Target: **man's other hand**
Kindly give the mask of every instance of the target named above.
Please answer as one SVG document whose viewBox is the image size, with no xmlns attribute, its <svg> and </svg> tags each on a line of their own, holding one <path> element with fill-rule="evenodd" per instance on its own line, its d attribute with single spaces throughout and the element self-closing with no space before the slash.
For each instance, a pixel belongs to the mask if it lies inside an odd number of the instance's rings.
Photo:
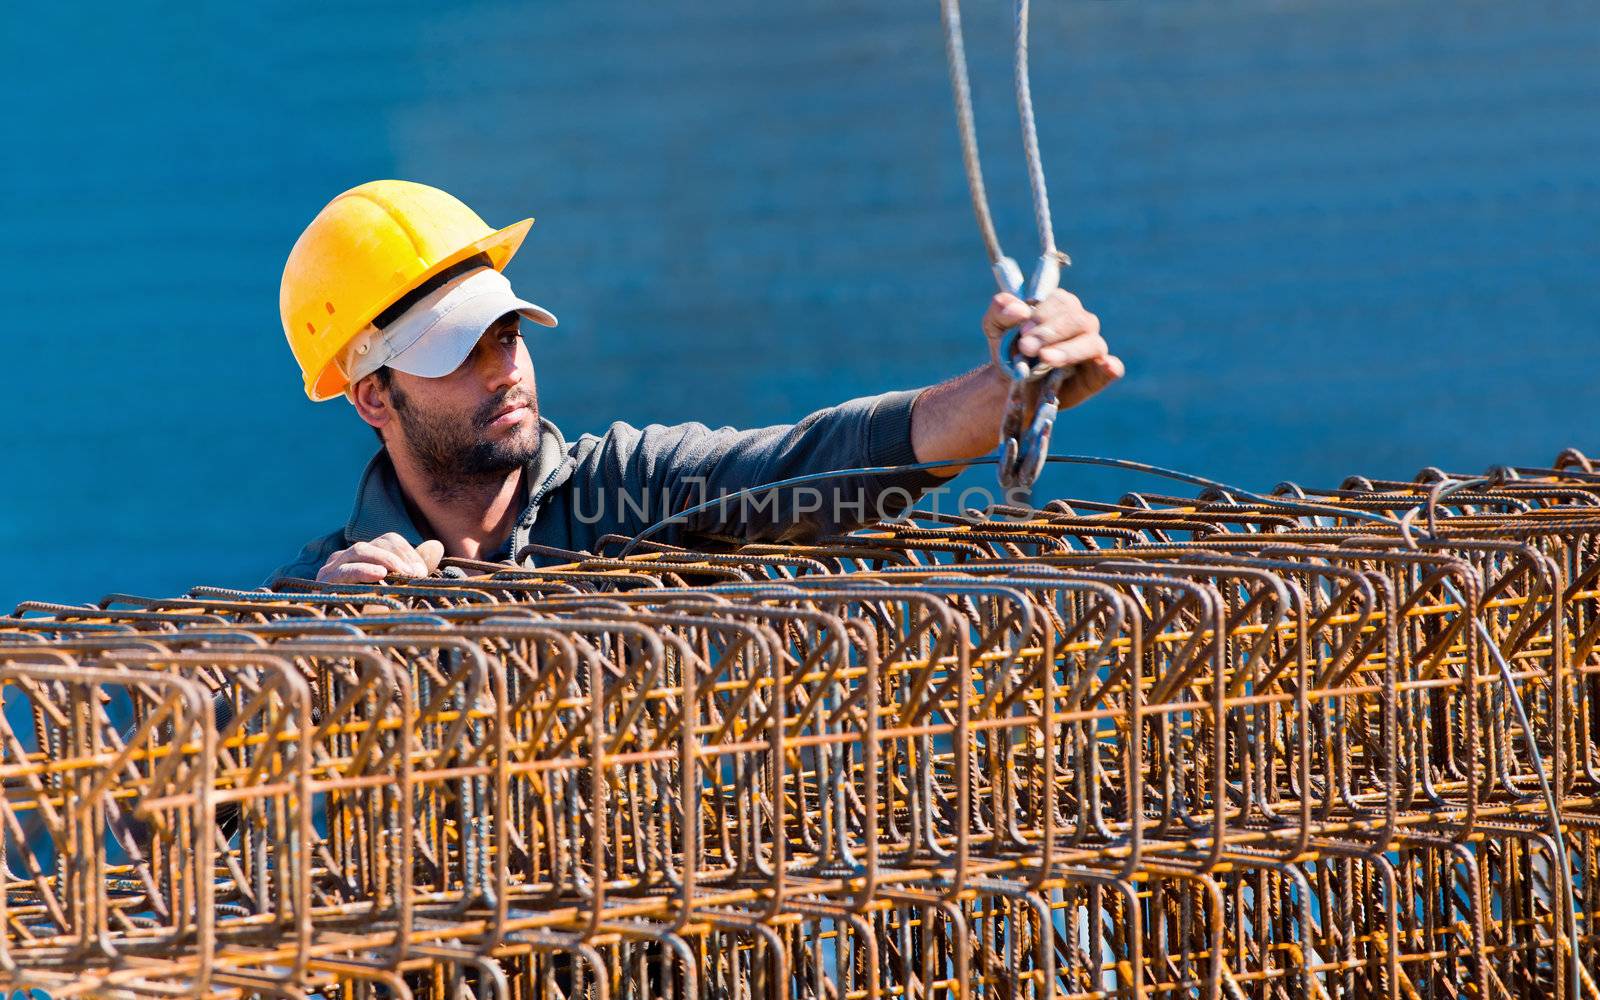
<svg viewBox="0 0 1600 1000">
<path fill-rule="evenodd" d="M 428 576 L 437 568 L 444 553 L 443 543 L 429 539 L 414 548 L 401 534 L 390 532 L 369 542 L 360 542 L 332 554 L 317 576 L 319 583 L 379 583 L 391 575 L 410 578 Z"/>
<path fill-rule="evenodd" d="M 1010 328 L 1021 326 L 1017 349 L 1026 357 L 1039 360 L 1058 368 L 1073 368 L 1072 375 L 1065 381 L 1059 394 L 1060 405 L 1063 409 L 1078 405 L 1121 377 L 1125 370 L 1122 361 L 1111 353 L 1101 334 L 1099 318 L 1087 310 L 1075 295 L 1058 288 L 1034 308 L 1010 293 L 998 293 L 992 300 L 981 322 L 989 343 L 992 360 L 1004 369 L 1004 360 L 998 354 Z"/>
</svg>

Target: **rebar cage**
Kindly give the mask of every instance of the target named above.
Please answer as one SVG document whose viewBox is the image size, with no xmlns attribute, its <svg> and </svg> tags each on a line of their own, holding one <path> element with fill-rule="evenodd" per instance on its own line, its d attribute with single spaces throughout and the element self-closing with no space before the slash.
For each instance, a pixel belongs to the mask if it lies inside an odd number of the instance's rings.
<svg viewBox="0 0 1600 1000">
<path fill-rule="evenodd" d="M 1550 468 L 1500 469 L 1480 485 L 1445 491 L 1438 469 L 1405 483 L 1355 479 L 1319 492 L 1284 483 L 1271 497 L 1130 495 L 1117 504 L 1068 501 L 955 515 L 926 511 L 810 543 L 700 554 L 653 543 L 623 559 L 621 537 L 558 566 L 528 569 L 447 559 L 442 576 L 365 587 L 293 581 L 260 593 L 198 587 L 178 599 L 110 595 L 92 606 L 25 603 L 0 621 L 0 868 L 0 986 L 66 996 L 746 997 L 751 998 L 1599 997 L 1600 933 L 1600 474 L 1572 450 Z"/>
</svg>

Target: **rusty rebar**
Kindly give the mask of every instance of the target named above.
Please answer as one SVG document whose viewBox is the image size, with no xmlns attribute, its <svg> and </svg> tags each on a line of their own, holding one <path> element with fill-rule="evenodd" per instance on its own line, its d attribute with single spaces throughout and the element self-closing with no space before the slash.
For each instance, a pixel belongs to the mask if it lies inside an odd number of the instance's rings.
<svg viewBox="0 0 1600 1000">
<path fill-rule="evenodd" d="M 1425 469 L 1413 483 L 1352 478 L 1323 491 L 1286 483 L 1267 496 L 1213 490 L 1196 498 L 1151 494 L 954 514 L 923 510 L 840 537 L 703 554 L 652 543 L 631 555 L 544 552 L 549 569 L 452 560 L 449 576 L 356 587 L 293 581 L 275 592 L 197 588 L 177 599 L 116 594 L 84 607 L 28 602 L 0 621 L 0 870 L 0 986 L 66 995 L 949 997 L 1597 997 L 1600 935 L 1600 474 L 1570 452 L 1548 467 L 1503 469 L 1472 479 Z"/>
</svg>

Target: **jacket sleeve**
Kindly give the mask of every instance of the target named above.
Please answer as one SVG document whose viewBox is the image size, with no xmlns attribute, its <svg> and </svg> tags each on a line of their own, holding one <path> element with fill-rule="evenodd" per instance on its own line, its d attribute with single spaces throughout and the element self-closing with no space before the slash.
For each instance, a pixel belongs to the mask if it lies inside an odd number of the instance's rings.
<svg viewBox="0 0 1600 1000">
<path fill-rule="evenodd" d="M 336 551 L 347 546 L 343 529 L 308 542 L 294 559 L 271 573 L 261 585 L 263 589 L 269 589 L 280 580 L 292 578 L 305 579 L 314 579 L 329 557 Z"/>
<path fill-rule="evenodd" d="M 713 536 L 749 541 L 797 541 L 850 530 L 864 522 L 897 515 L 942 478 L 927 472 L 901 472 L 837 478 L 739 497 L 739 491 L 798 476 L 858 467 L 902 465 L 916 462 L 911 442 L 911 412 L 918 390 L 855 399 L 811 414 L 795 424 L 748 430 L 713 429 L 697 423 L 637 428 L 617 422 L 602 436 L 585 436 L 575 447 L 578 516 L 629 536 L 705 501 L 723 498 L 723 502 L 701 513 L 672 522 L 651 537 L 667 542 L 694 536 Z"/>
</svg>

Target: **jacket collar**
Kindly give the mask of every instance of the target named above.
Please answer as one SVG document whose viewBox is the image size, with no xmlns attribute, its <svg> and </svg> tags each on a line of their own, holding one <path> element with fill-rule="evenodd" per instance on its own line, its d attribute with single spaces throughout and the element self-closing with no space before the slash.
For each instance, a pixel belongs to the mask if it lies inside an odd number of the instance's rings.
<svg viewBox="0 0 1600 1000">
<path fill-rule="evenodd" d="M 414 546 L 425 540 L 411 518 L 406 506 L 403 492 L 386 449 L 380 448 L 368 463 L 362 475 L 354 508 L 345 528 L 347 543 L 372 540 L 389 532 L 397 532 Z M 571 473 L 571 461 L 567 455 L 567 446 L 558 428 L 542 416 L 539 446 L 535 456 L 525 468 L 529 504 L 515 522 L 519 528 L 532 523 L 539 504 L 552 488 L 561 484 Z"/>
</svg>

